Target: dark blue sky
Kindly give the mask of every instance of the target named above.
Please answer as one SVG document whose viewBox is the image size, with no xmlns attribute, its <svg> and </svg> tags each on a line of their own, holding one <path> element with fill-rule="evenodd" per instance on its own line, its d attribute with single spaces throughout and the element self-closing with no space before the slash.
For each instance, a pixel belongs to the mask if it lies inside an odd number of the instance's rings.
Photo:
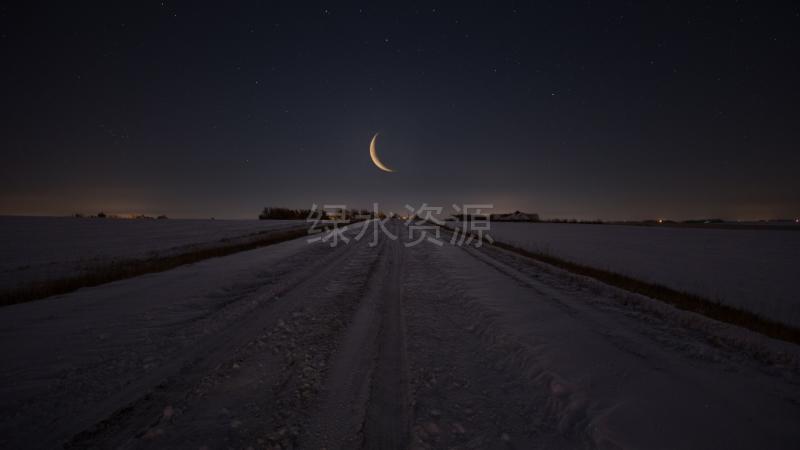
<svg viewBox="0 0 800 450">
<path fill-rule="evenodd" d="M 409 204 L 495 203 L 497 210 L 525 210 L 551 217 L 620 219 L 721 217 L 739 219 L 800 216 L 800 191 L 798 187 L 800 120 L 800 5 L 789 2 L 555 2 L 551 5 L 518 2 L 378 4 L 241 2 L 219 3 L 141 1 L 122 6 L 111 3 L 2 6 L 1 18 L 2 164 L 0 168 L 0 214 L 56 214 L 108 212 L 163 213 L 177 217 L 255 217 L 263 205 L 308 207 L 313 203 L 341 203 L 366 208 L 374 202 L 396 211 Z M 369 162 L 368 142 L 380 130 L 379 154 L 397 173 L 382 173 Z"/>
</svg>

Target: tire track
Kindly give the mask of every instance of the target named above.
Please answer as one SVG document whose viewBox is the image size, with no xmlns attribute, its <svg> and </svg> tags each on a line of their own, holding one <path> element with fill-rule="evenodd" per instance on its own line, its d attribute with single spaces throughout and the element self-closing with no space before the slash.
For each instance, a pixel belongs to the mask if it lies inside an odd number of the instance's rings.
<svg viewBox="0 0 800 450">
<path fill-rule="evenodd" d="M 391 258 L 389 262 L 388 275 L 382 282 L 383 309 L 379 351 L 372 380 L 369 401 L 364 426 L 364 448 L 399 449 L 406 448 L 409 440 L 410 418 L 410 410 L 408 392 L 408 362 L 405 338 L 405 323 L 403 311 L 404 286 L 402 276 L 404 270 L 405 250 L 399 241 L 389 241 Z"/>
<path fill-rule="evenodd" d="M 404 256 L 401 243 L 383 238 L 380 244 L 380 258 L 364 295 L 338 350 L 325 386 L 323 398 L 306 431 L 307 438 L 303 442 L 302 448 L 406 448 L 409 434 L 409 413 L 407 389 L 407 368 L 402 309 L 402 276 Z"/>
<path fill-rule="evenodd" d="M 347 330 L 341 340 L 331 365 L 331 369 L 325 383 L 319 404 L 305 431 L 306 436 L 301 446 L 305 448 L 325 448 L 330 449 L 359 447 L 365 412 L 365 408 L 368 400 L 369 384 L 377 349 L 376 343 L 381 324 L 379 319 L 382 300 L 379 294 L 381 280 L 388 264 L 385 241 L 380 241 L 378 261 L 371 273 L 367 288 Z"/>
<path fill-rule="evenodd" d="M 223 327 L 217 327 L 218 332 L 204 336 L 174 359 L 128 388 L 92 409 L 88 417 L 78 417 L 63 429 L 84 430 L 75 435 L 67 442 L 67 446 L 85 447 L 101 443 L 103 447 L 117 447 L 129 445 L 138 437 L 146 435 L 148 429 L 161 420 L 165 406 L 179 403 L 185 400 L 192 387 L 198 385 L 203 378 L 225 364 L 235 354 L 236 350 L 278 323 L 281 318 L 289 316 L 291 310 L 305 304 L 315 291 L 320 291 L 333 280 L 338 279 L 337 274 L 347 260 L 365 246 L 360 244 L 351 244 L 326 251 L 324 257 L 300 271 L 289 273 L 276 288 L 254 294 L 259 299 L 257 307 Z M 240 299 L 245 302 L 253 297 Z"/>
<path fill-rule="evenodd" d="M 298 446 L 311 409 L 319 400 L 322 382 L 330 370 L 332 357 L 342 336 L 352 327 L 352 318 L 378 264 L 377 252 L 363 246 L 353 253 L 326 284 L 313 289 L 313 295 L 293 309 L 272 328 L 253 338 L 232 357 L 227 364 L 204 377 L 202 383 L 194 388 L 186 402 L 178 407 L 186 412 L 173 419 L 165 420 L 150 429 L 139 447 L 149 444 L 156 447 L 182 447 L 190 443 L 211 448 L 230 447 L 239 448 L 254 447 L 293 448 Z"/>
<path fill-rule="evenodd" d="M 444 260 L 439 253 L 454 250 L 420 246 L 409 250 L 409 269 L 406 275 L 407 302 L 404 306 L 407 316 L 413 410 L 411 443 L 414 448 L 568 448 L 583 447 L 582 442 L 561 436 L 549 409 L 549 393 L 531 379 L 525 368 L 514 361 L 515 343 L 496 341 L 486 334 L 487 324 L 492 320 L 471 306 L 470 292 L 464 289 L 459 280 L 451 278 L 442 268 Z"/>
</svg>

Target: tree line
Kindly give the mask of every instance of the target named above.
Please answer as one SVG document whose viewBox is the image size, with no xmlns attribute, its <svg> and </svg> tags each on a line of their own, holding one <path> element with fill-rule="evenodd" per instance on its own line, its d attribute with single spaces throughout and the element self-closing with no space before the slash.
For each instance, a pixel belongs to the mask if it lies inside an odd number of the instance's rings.
<svg viewBox="0 0 800 450">
<path fill-rule="evenodd" d="M 312 209 L 294 209 L 282 207 L 265 207 L 259 215 L 259 220 L 305 220 L 309 218 L 323 220 L 337 219 L 348 220 L 353 220 L 368 219 L 377 217 L 382 218 L 386 217 L 385 213 L 380 212 L 376 215 L 374 211 L 363 209 L 349 209 L 334 211 L 326 211 L 323 209 L 310 210 Z"/>
</svg>

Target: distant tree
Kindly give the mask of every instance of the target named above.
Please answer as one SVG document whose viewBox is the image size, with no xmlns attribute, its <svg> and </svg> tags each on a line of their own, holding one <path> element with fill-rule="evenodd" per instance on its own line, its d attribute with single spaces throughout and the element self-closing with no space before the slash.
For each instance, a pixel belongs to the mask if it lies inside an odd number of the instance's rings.
<svg viewBox="0 0 800 450">
<path fill-rule="evenodd" d="M 309 209 L 292 209 L 280 207 L 265 207 L 262 212 L 258 216 L 260 220 L 304 220 L 310 216 L 312 216 L 312 212 L 318 216 L 321 214 L 321 219 L 327 219 L 327 216 L 324 211 L 317 210 L 316 212 Z"/>
<path fill-rule="evenodd" d="M 96 217 L 99 218 L 106 218 L 106 214 L 102 211 L 98 213 Z"/>
<path fill-rule="evenodd" d="M 458 214 L 454 214 L 450 216 L 455 220 L 467 222 L 468 221 L 472 221 L 491 220 L 498 219 L 503 214 L 468 214 L 460 213 Z"/>
</svg>

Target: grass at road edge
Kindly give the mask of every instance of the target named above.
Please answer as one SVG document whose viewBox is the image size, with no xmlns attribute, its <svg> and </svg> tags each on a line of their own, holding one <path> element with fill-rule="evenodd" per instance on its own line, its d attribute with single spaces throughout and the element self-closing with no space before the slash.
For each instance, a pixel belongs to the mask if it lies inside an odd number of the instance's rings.
<svg viewBox="0 0 800 450">
<path fill-rule="evenodd" d="M 74 276 L 51 280 L 28 283 L 20 287 L 0 292 L 0 307 L 47 298 L 53 296 L 69 293 L 85 287 L 90 287 L 141 275 L 169 270 L 182 265 L 198 262 L 206 259 L 225 256 L 235 253 L 254 249 L 302 237 L 308 235 L 307 228 L 265 232 L 264 236 L 243 242 L 224 244 L 226 240 L 220 241 L 220 245 L 193 250 L 178 254 L 144 259 L 132 259 L 115 261 L 86 273 Z"/>
<path fill-rule="evenodd" d="M 659 284 L 647 282 L 614 272 L 596 268 L 559 258 L 549 254 L 531 251 L 509 244 L 495 240 L 492 246 L 536 260 L 578 275 L 589 277 L 618 288 L 664 302 L 680 309 L 700 314 L 709 318 L 744 328 L 764 335 L 773 338 L 800 345 L 800 329 L 786 324 L 769 319 L 752 312 L 722 304 L 716 301 L 696 295 L 676 290 Z M 455 232 L 452 228 L 444 226 L 445 231 Z"/>
</svg>

